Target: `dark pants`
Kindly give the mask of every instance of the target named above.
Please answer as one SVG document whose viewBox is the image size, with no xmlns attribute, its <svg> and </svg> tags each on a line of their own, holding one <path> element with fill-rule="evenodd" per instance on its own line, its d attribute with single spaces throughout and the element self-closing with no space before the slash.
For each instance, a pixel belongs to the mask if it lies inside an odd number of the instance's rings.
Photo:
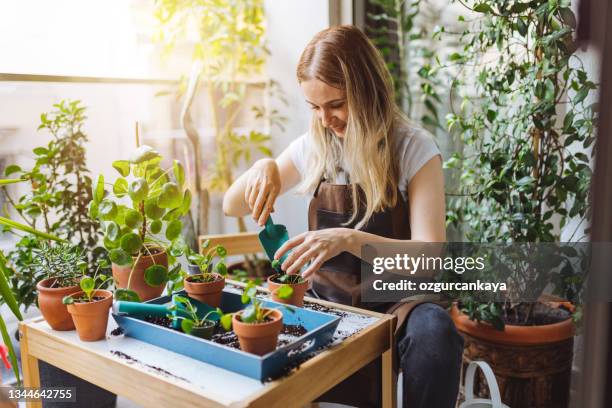
<svg viewBox="0 0 612 408">
<path fill-rule="evenodd" d="M 411 312 L 397 340 L 399 366 L 403 372 L 403 408 L 454 408 L 457 397 L 459 384 L 463 342 L 446 310 L 440 306 L 432 303 L 424 303 L 415 307 Z M 373 361 L 321 396 L 317 401 L 338 403 L 360 408 L 376 408 L 380 407 L 382 381 L 380 381 L 381 359 L 377 358 Z"/>
<path fill-rule="evenodd" d="M 455 407 L 458 392 L 460 377 L 461 361 L 463 349 L 463 339 L 458 333 L 447 311 L 438 305 L 431 303 L 424 303 L 416 307 L 411 313 L 405 325 L 402 336 L 398 336 L 397 343 L 399 363 L 403 373 L 403 408 L 450 408 Z"/>
</svg>

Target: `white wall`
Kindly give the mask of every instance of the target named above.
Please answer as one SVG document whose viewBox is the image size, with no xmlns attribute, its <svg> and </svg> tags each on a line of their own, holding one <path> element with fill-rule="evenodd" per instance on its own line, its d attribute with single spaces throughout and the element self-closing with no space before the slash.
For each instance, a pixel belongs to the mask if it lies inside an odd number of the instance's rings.
<svg viewBox="0 0 612 408">
<path fill-rule="evenodd" d="M 268 60 L 267 75 L 280 83 L 286 95 L 290 106 L 276 105 L 288 119 L 284 133 L 277 128 L 273 129 L 272 148 L 276 156 L 294 139 L 307 131 L 311 115 L 311 111 L 304 100 L 297 82 L 295 72 L 297 63 L 303 49 L 315 33 L 328 27 L 329 15 L 328 0 L 265 0 L 269 48 L 272 54 Z M 305 198 L 290 192 L 279 198 L 275 207 L 274 221 L 286 225 L 291 236 L 307 230 L 307 203 Z M 235 221 L 227 219 L 223 226 L 224 232 L 236 231 Z M 211 215 L 211 219 L 221 214 L 220 203 L 216 200 Z M 249 230 L 257 230 L 256 226 L 249 221 Z"/>
</svg>

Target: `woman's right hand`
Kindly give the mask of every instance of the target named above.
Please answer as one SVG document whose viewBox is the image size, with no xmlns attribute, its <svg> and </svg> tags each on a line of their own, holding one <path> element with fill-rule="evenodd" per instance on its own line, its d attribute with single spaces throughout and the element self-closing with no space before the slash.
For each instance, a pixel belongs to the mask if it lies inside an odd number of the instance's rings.
<svg viewBox="0 0 612 408">
<path fill-rule="evenodd" d="M 248 173 L 245 191 L 245 201 L 248 205 L 253 218 L 260 226 L 264 225 L 273 209 L 274 203 L 281 190 L 281 182 L 279 169 L 275 159 L 263 159 L 256 162 L 251 168 Z"/>
</svg>

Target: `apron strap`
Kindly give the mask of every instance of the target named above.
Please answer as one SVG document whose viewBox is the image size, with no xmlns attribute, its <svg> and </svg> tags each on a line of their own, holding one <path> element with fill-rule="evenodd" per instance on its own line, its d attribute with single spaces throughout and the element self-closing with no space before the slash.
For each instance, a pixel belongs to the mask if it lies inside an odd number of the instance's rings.
<svg viewBox="0 0 612 408">
<path fill-rule="evenodd" d="M 322 176 L 317 185 L 317 186 L 314 191 L 313 196 L 313 197 L 317 197 L 317 196 L 319 192 L 320 187 L 323 181 L 324 182 L 326 177 Z"/>
</svg>

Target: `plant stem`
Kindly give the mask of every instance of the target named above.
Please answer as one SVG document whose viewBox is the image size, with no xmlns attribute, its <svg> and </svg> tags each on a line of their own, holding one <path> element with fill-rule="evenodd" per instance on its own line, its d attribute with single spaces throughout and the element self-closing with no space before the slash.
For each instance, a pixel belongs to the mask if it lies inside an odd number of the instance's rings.
<svg viewBox="0 0 612 408">
<path fill-rule="evenodd" d="M 127 287 L 125 288 L 130 289 L 131 285 L 131 281 L 134 270 L 139 261 L 141 257 L 141 255 L 140 250 L 139 252 L 136 259 L 133 264 L 128 278 Z"/>
</svg>

